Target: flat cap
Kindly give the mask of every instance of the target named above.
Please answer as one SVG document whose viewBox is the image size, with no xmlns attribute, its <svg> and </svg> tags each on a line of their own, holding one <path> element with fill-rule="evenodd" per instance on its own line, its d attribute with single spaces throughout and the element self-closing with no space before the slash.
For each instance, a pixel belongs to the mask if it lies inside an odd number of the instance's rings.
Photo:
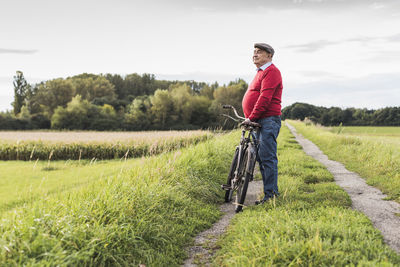
<svg viewBox="0 0 400 267">
<path fill-rule="evenodd" d="M 263 43 L 255 43 L 254 46 L 254 48 L 258 48 L 263 50 L 270 54 L 274 55 L 274 50 L 269 44 Z"/>
</svg>

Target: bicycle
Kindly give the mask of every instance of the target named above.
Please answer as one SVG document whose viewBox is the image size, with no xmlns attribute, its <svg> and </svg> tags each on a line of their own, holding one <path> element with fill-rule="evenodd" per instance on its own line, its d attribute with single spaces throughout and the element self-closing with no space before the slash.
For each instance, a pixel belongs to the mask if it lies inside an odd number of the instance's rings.
<svg viewBox="0 0 400 267">
<path fill-rule="evenodd" d="M 230 203 L 232 199 L 234 191 L 236 191 L 235 208 L 236 214 L 242 210 L 245 199 L 249 182 L 253 180 L 253 174 L 257 157 L 257 153 L 259 144 L 258 136 L 261 125 L 255 122 L 243 123 L 246 118 L 239 116 L 235 108 L 230 105 L 223 105 L 223 109 L 231 109 L 235 112 L 236 119 L 226 114 L 223 115 L 237 122 L 240 122 L 242 132 L 239 145 L 236 147 L 235 152 L 228 176 L 227 183 L 221 186 L 224 191 L 225 189 L 225 202 Z"/>
</svg>

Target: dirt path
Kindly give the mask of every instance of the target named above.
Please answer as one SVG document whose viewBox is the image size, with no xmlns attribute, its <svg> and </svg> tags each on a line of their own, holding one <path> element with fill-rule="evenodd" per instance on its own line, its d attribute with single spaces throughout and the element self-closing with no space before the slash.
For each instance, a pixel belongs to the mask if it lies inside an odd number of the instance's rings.
<svg viewBox="0 0 400 267">
<path fill-rule="evenodd" d="M 209 266 L 211 261 L 212 257 L 217 249 L 216 242 L 220 236 L 220 235 L 224 233 L 231 220 L 235 214 L 235 208 L 233 204 L 229 203 L 225 203 L 220 206 L 220 209 L 224 214 L 219 221 L 214 224 L 211 228 L 204 231 L 197 235 L 195 239 L 195 245 L 188 249 L 189 257 L 184 263 L 183 267 L 200 266 Z M 262 188 L 262 181 L 257 180 L 249 183 L 248 191 L 246 197 L 245 206 L 253 205 L 258 196 L 261 192 Z"/>
<path fill-rule="evenodd" d="M 287 123 L 286 124 L 306 153 L 321 162 L 334 176 L 336 183 L 344 189 L 348 193 L 351 198 L 353 208 L 362 212 L 370 218 L 376 228 L 380 230 L 386 243 L 399 253 L 400 251 L 400 218 L 395 214 L 400 214 L 400 204 L 396 202 L 383 200 L 386 196 L 379 190 L 366 184 L 364 179 L 363 179 L 357 174 L 349 171 L 340 163 L 335 161 L 329 160 L 327 156 L 314 144 L 310 141 L 306 139 L 300 134 L 298 134 L 295 128 Z"/>
</svg>

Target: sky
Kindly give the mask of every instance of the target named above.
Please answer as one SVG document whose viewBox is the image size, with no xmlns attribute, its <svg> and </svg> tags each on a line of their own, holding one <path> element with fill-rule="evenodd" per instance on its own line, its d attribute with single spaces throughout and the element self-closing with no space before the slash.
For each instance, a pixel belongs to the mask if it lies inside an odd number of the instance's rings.
<svg viewBox="0 0 400 267">
<path fill-rule="evenodd" d="M 206 81 L 212 83 L 216 81 L 221 84 L 241 78 L 250 83 L 255 74 L 255 67 L 252 61 L 253 44 L 257 42 L 269 43 L 276 50 L 272 62 L 281 70 L 283 81 L 283 107 L 298 102 L 329 107 L 333 106 L 375 109 L 391 106 L 400 106 L 400 0 L 394 0 L 218 0 L 145 0 L 34 0 L 1 0 L 0 15 L 0 111 L 11 110 L 13 98 L 13 77 L 17 70 L 23 71 L 26 80 L 31 84 L 60 77 L 64 78 L 83 73 L 112 73 L 124 75 L 132 73 L 153 73 L 157 79 Z"/>
</svg>

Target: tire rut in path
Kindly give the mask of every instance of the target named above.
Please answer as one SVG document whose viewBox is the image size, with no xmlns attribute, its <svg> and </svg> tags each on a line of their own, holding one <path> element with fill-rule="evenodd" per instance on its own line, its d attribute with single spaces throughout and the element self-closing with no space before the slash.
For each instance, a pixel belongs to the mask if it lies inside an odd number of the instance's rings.
<svg viewBox="0 0 400 267">
<path fill-rule="evenodd" d="M 333 175 L 336 183 L 344 189 L 349 195 L 352 201 L 352 208 L 362 212 L 369 218 L 377 229 L 381 231 L 385 242 L 398 253 L 400 253 L 400 218 L 395 215 L 400 213 L 400 204 L 396 202 L 383 200 L 386 196 L 381 191 L 374 187 L 367 185 L 364 179 L 357 174 L 349 171 L 340 163 L 329 159 L 315 144 L 305 138 L 300 134 L 298 134 L 295 128 L 286 122 L 286 124 L 296 139 L 298 143 L 302 146 L 305 153 L 316 159 L 325 166 Z"/>
<path fill-rule="evenodd" d="M 188 249 L 189 258 L 184 262 L 184 267 L 201 266 L 208 266 L 211 264 L 211 260 L 215 253 L 217 249 L 216 243 L 218 239 L 225 231 L 231 220 L 235 214 L 235 206 L 231 203 L 225 203 L 220 206 L 220 210 L 223 214 L 219 221 L 215 222 L 212 227 L 202 232 L 195 237 L 195 241 L 193 246 Z M 262 181 L 258 180 L 257 181 L 253 180 L 255 181 L 250 182 L 246 196 L 246 199 L 244 205 L 249 206 L 253 205 L 258 196 L 261 192 L 262 188 Z"/>
</svg>

